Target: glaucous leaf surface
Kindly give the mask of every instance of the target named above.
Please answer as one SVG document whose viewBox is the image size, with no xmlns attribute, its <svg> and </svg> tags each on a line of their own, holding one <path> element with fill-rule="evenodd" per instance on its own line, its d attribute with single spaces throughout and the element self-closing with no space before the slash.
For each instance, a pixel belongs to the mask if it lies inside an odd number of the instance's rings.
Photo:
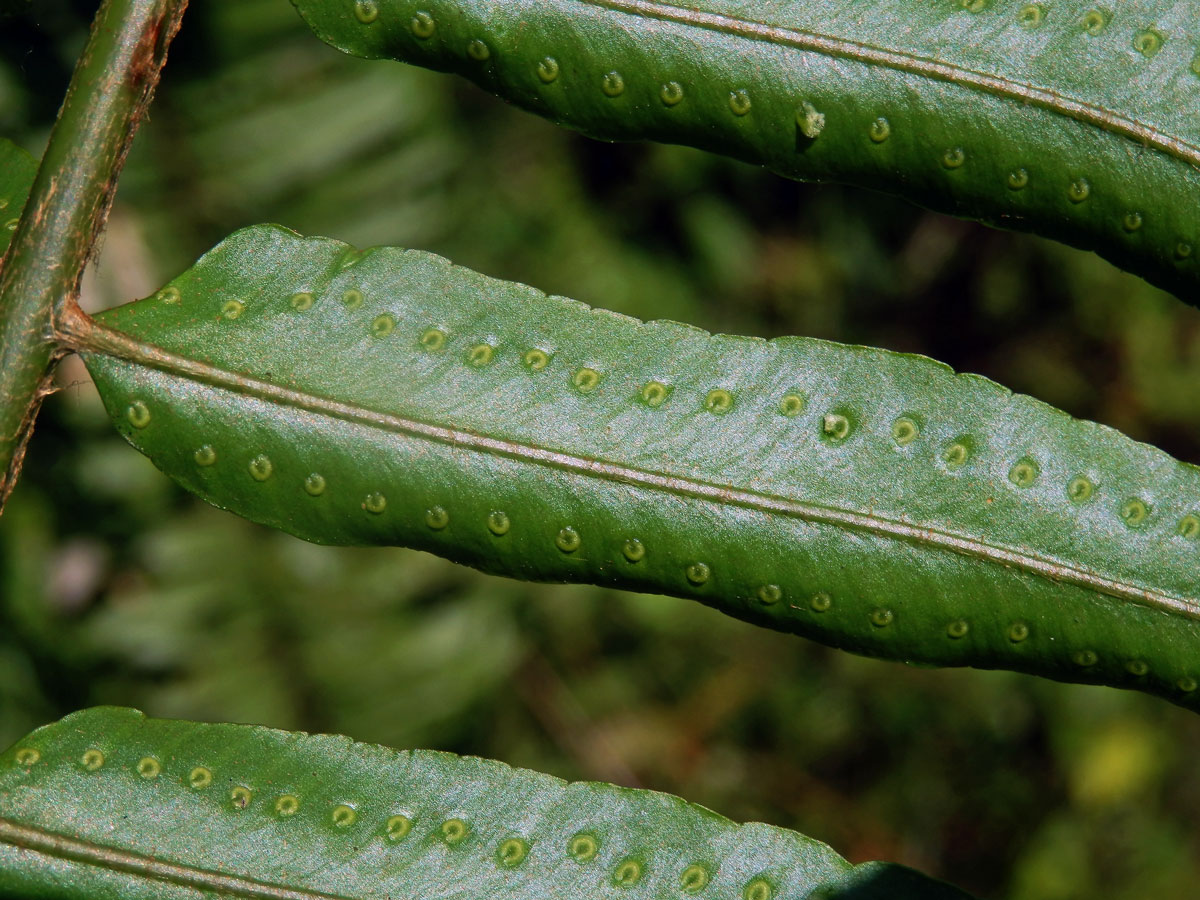
<svg viewBox="0 0 1200 900">
<path fill-rule="evenodd" d="M 964 893 L 902 867 L 878 863 L 851 866 L 825 845 L 800 834 L 758 823 L 741 825 L 670 795 L 597 783 L 572 783 L 487 760 L 422 750 L 396 751 L 335 736 L 299 734 L 245 725 L 211 725 L 151 719 L 131 709 L 102 708 L 77 713 L 31 734 L 0 756 L 0 896 L 30 898 L 194 898 L 198 893 L 291 900 L 409 897 L 533 900 L 580 898 L 740 897 L 744 900 L 850 900 L 969 900 Z"/>
<path fill-rule="evenodd" d="M 37 162 L 31 155 L 6 139 L 0 138 L 0 258 L 6 252 L 31 189 L 36 172 Z"/>
<path fill-rule="evenodd" d="M 1083 0 L 1021 3 L 1004 0 L 877 0 L 867 3 L 832 0 L 705 0 L 697 3 L 633 0 L 292 0 L 319 37 L 344 51 L 368 58 L 393 58 L 466 76 L 509 100 L 595 137 L 618 140 L 645 139 L 688 144 L 757 162 L 791 178 L 844 181 L 903 195 L 931 208 L 1009 228 L 1034 231 L 1092 250 L 1195 303 L 1200 250 L 1200 25 L 1189 0 L 1127 0 L 1111 8 Z"/>
<path fill-rule="evenodd" d="M 238 232 L 151 298 L 66 324 L 66 342 L 82 351 L 117 428 L 171 477 L 214 504 L 319 543 L 411 545 L 490 572 L 531 580 L 592 582 L 693 598 L 734 615 L 868 655 L 931 664 L 1010 668 L 1060 679 L 1140 688 L 1200 707 L 1200 470 L 1094 423 L 1081 421 L 976 376 L 959 375 L 926 358 L 802 338 L 757 339 L 715 334 L 672 322 L 646 323 L 473 273 L 430 254 L 387 248 L 360 251 L 338 242 L 263 225 Z"/>
</svg>

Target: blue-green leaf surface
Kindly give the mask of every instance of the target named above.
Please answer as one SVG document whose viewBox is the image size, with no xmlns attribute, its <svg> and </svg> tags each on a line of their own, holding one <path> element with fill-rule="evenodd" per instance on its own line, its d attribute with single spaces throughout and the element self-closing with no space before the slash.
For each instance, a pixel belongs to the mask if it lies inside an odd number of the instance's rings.
<svg viewBox="0 0 1200 900">
<path fill-rule="evenodd" d="M 36 172 L 37 164 L 33 156 L 6 139 L 0 138 L 0 259 L 7 250 L 17 226 L 18 220 L 28 198 Z"/>
<path fill-rule="evenodd" d="M 672 322 L 645 323 L 465 270 L 429 254 L 382 247 L 361 252 L 333 240 L 303 238 L 275 226 L 237 232 L 154 297 L 68 324 L 68 342 L 82 350 L 119 431 L 182 485 L 220 506 L 311 540 L 343 544 L 401 544 L 516 578 L 599 583 L 693 598 L 742 618 L 869 655 L 930 664 L 1012 668 L 1060 679 L 1140 688 L 1200 708 L 1200 470 L 1114 432 L 921 357 L 800 338 L 759 339 L 711 334 Z"/>
<path fill-rule="evenodd" d="M 669 795 L 602 784 L 575 783 L 481 759 L 420 750 L 399 752 L 334 736 L 298 734 L 240 725 L 210 725 L 149 719 L 136 711 L 110 708 L 86 711 L 35 732 L 0 756 L 0 897 L 118 900 L 234 896 L 272 900 L 439 898 L 446 900 L 642 900 L 692 897 L 737 900 L 969 900 L 964 893 L 902 867 L 876 863 L 851 866 L 824 844 L 790 831 L 759 824 L 740 825 Z"/>
<path fill-rule="evenodd" d="M 788 177 L 850 182 L 903 195 L 932 208 L 1014 229 L 1035 231 L 1093 250 L 1196 303 L 1200 260 L 1200 20 L 1192 0 L 1155 0 L 1024 2 L 1020 0 L 694 0 L 292 0 L 320 38 L 357 56 L 395 59 L 461 74 L 524 107 L 597 137 L 682 142 L 763 164 Z"/>
</svg>

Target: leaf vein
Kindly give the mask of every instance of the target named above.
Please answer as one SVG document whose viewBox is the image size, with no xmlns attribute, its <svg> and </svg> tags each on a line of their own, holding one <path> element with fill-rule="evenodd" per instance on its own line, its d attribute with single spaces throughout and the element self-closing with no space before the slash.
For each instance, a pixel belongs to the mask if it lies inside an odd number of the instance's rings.
<svg viewBox="0 0 1200 900">
<path fill-rule="evenodd" d="M 887 49 L 843 38 L 721 14 L 679 7 L 654 0 L 575 0 L 585 5 L 600 7 L 635 16 L 680 24 L 744 38 L 884 67 L 976 90 L 1031 105 L 1119 135 L 1200 168 L 1200 146 L 1165 133 L 1152 126 L 1099 105 L 1063 95 L 1050 89 L 905 52 Z"/>
<path fill-rule="evenodd" d="M 1166 612 L 1200 620 L 1200 600 L 1140 586 L 1021 548 L 990 543 L 973 536 L 861 511 L 739 488 L 595 458 L 584 457 L 546 447 L 416 420 L 284 387 L 175 354 L 103 326 L 78 312 L 60 321 L 61 339 L 73 349 L 105 354 L 203 384 L 333 418 L 445 445 L 527 462 L 562 471 L 704 501 L 730 505 L 909 542 L 1016 569 L 1047 580 L 1069 584 Z"/>
<path fill-rule="evenodd" d="M 348 897 L 309 890 L 297 889 L 235 875 L 229 875 L 65 836 L 26 826 L 0 818 L 0 843 L 41 854 L 94 866 L 125 874 L 143 877 L 229 896 L 249 898 L 253 900 L 354 900 Z"/>
</svg>

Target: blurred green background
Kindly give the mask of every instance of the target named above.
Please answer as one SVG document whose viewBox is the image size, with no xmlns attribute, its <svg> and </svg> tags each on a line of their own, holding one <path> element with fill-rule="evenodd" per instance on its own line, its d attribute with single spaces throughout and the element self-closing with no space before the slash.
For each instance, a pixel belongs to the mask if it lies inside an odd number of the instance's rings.
<svg viewBox="0 0 1200 900">
<path fill-rule="evenodd" d="M 1113 690 L 1061 685 L 1007 673 L 922 670 L 835 653 L 797 638 L 760 631 L 685 600 L 493 579 L 416 552 L 313 547 L 204 506 L 169 482 L 111 431 L 80 364 L 69 360 L 42 417 L 23 479 L 0 526 L 0 745 L 73 709 L 102 703 L 138 706 L 151 714 L 347 733 L 361 740 L 478 754 L 576 779 L 600 779 L 670 791 L 734 817 L 792 827 L 825 840 L 854 861 L 879 857 L 908 863 L 992 899 L 1185 898 L 1200 896 L 1200 719 L 1155 699 Z M 1152 442 L 1183 458 L 1200 461 L 1200 313 L 1084 253 L 943 218 L 885 197 L 837 187 L 790 184 L 752 168 L 681 148 L 599 144 L 554 128 L 447 76 L 344 57 L 310 37 L 286 0 L 201 0 L 189 12 L 148 123 L 138 137 L 85 301 L 93 310 L 147 294 L 236 227 L 269 221 L 363 245 L 396 244 L 432 250 L 482 271 L 644 318 L 676 318 L 714 330 L 770 336 L 795 333 L 924 353 Z M 0 133 L 41 151 L 96 0 L 0 1 Z"/>
</svg>

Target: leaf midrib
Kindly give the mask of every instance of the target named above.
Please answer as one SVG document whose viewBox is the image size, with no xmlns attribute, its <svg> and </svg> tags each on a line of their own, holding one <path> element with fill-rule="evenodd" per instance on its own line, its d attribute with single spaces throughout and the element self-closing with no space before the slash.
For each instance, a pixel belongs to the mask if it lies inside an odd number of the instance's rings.
<svg viewBox="0 0 1200 900">
<path fill-rule="evenodd" d="M 646 488 L 683 497 L 736 506 L 895 539 L 953 553 L 1021 571 L 1053 582 L 1070 584 L 1158 610 L 1200 620 L 1200 600 L 1139 586 L 1023 549 L 991 543 L 947 529 L 926 526 L 851 509 L 782 497 L 599 459 L 583 457 L 529 443 L 500 438 L 403 417 L 288 388 L 176 354 L 100 324 L 77 310 L 68 311 L 59 323 L 60 339 L 70 349 L 107 355 L 213 387 L 345 421 L 481 453 L 496 455 L 594 478 Z M 628 0 L 582 0 L 586 2 L 624 2 Z"/>
<path fill-rule="evenodd" d="M 1149 146 L 1179 160 L 1200 168 L 1200 146 L 1163 132 L 1157 128 L 1099 105 L 1063 95 L 1048 89 L 925 57 L 810 31 L 722 14 L 679 7 L 654 0 L 573 0 L 583 5 L 599 7 L 635 16 L 729 34 L 738 37 L 884 67 L 1022 102 L 1122 136 L 1143 146 Z"/>
<path fill-rule="evenodd" d="M 296 889 L 281 885 L 212 871 L 87 841 L 23 825 L 0 817 L 0 842 L 32 852 L 86 864 L 113 871 L 217 893 L 260 900 L 355 900 L 349 897 L 308 890 Z"/>
</svg>

